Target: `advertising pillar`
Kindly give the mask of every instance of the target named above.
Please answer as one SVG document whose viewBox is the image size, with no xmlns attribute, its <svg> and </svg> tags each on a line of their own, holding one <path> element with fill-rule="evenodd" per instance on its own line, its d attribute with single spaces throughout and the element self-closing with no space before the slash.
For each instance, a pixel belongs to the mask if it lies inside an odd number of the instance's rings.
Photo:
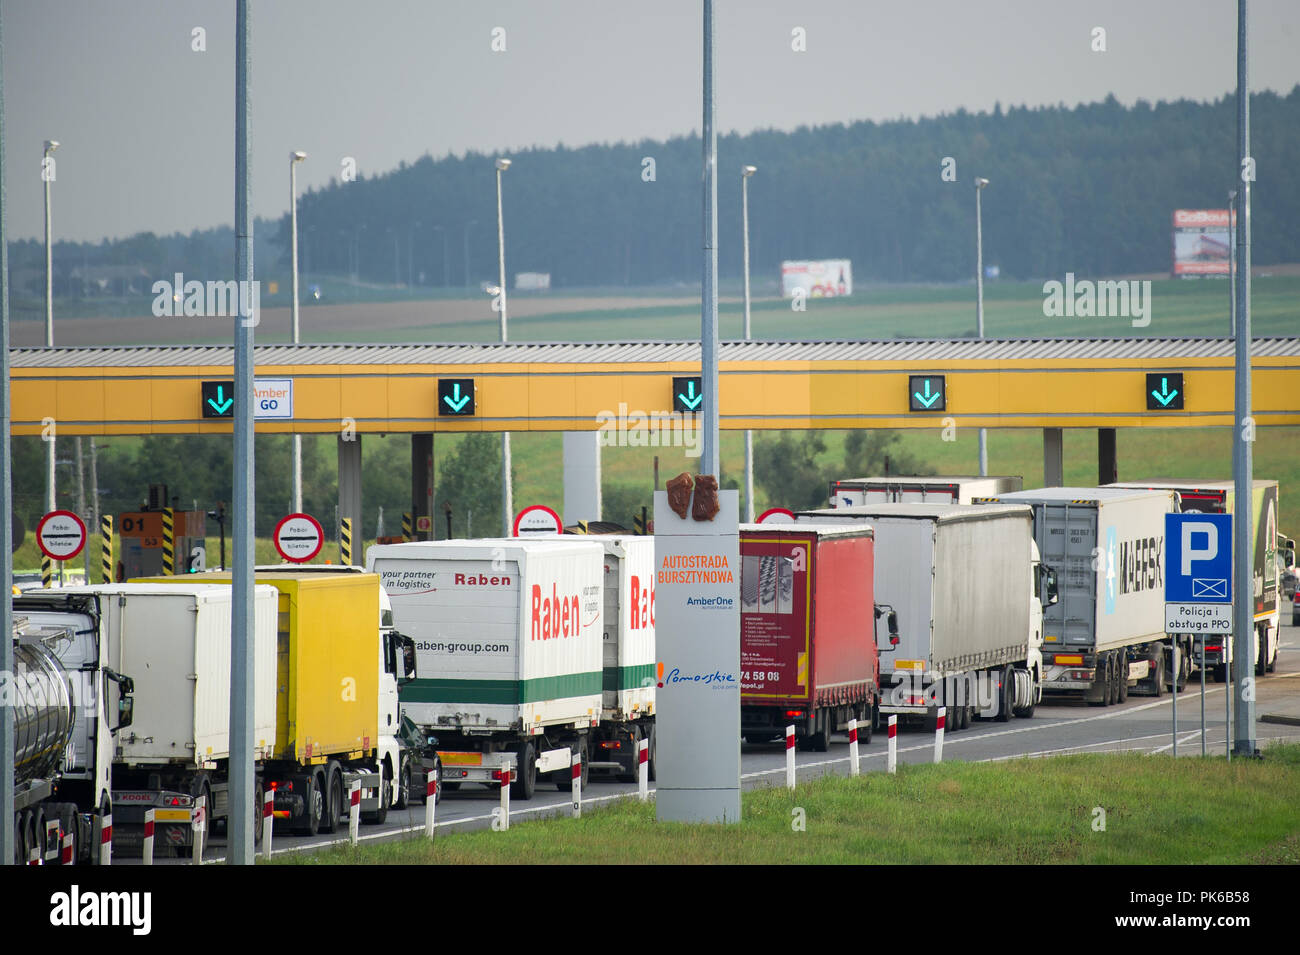
<svg viewBox="0 0 1300 955">
<path fill-rule="evenodd" d="M 656 634 L 658 651 L 656 819 L 689 822 L 738 822 L 740 818 L 740 688 L 738 491 L 718 489 L 713 478 L 682 475 L 669 482 L 667 491 L 655 492 Z"/>
</svg>

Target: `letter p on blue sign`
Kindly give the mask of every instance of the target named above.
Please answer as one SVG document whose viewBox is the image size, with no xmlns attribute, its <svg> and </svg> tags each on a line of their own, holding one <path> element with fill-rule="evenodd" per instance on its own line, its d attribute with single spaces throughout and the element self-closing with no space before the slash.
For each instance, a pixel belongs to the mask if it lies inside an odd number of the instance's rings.
<svg viewBox="0 0 1300 955">
<path fill-rule="evenodd" d="M 1166 544 L 1168 552 L 1166 566 L 1166 601 L 1173 603 L 1227 603 L 1232 599 L 1232 514 L 1166 514 Z"/>
</svg>

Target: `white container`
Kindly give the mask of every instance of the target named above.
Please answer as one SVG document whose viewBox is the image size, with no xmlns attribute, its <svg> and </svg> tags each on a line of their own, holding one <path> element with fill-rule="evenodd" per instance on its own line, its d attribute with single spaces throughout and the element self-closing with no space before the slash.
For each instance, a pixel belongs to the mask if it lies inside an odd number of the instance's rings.
<svg viewBox="0 0 1300 955">
<path fill-rule="evenodd" d="M 379 574 L 392 603 L 395 628 L 416 642 L 417 678 L 400 689 L 402 709 L 418 726 L 464 731 L 529 733 L 542 727 L 568 724 L 587 727 L 599 720 L 602 700 L 603 572 L 604 548 L 595 540 L 502 540 L 402 543 L 369 548 L 366 568 Z"/>
<path fill-rule="evenodd" d="M 228 585 L 115 584 L 76 589 L 79 593 L 99 593 L 109 666 L 135 680 L 133 724 L 118 734 L 116 762 L 130 764 L 174 764 L 196 768 L 229 757 L 231 612 L 232 592 Z M 269 752 L 275 741 L 278 594 L 274 586 L 254 586 L 254 625 L 252 656 L 254 671 L 254 741 L 256 759 Z"/>
<path fill-rule="evenodd" d="M 608 721 L 625 721 L 652 714 L 655 702 L 656 666 L 654 615 L 654 538 L 647 536 L 600 536 L 594 538 L 604 545 L 604 619 L 602 649 L 603 678 L 602 719 Z"/>
<path fill-rule="evenodd" d="M 843 524 L 851 519 L 869 523 L 875 533 L 875 602 L 892 606 L 897 613 L 900 642 L 892 651 L 882 627 L 878 639 L 882 687 L 892 682 L 895 674 L 923 677 L 925 682 L 1025 660 L 1030 656 L 1036 598 L 1033 593 L 1033 522 L 1031 510 L 1026 506 L 974 507 L 960 505 L 884 503 L 801 512 L 795 523 Z"/>
<path fill-rule="evenodd" d="M 971 504 L 975 497 L 997 495 L 1020 490 L 1023 485 L 1022 478 L 1015 476 L 978 477 L 974 476 L 896 476 L 852 478 L 832 482 L 830 493 L 831 506 L 835 508 L 892 503 Z"/>
<path fill-rule="evenodd" d="M 1164 639 L 1165 515 L 1176 510 L 1173 491 L 1071 487 L 1039 489 L 999 495 L 997 502 L 1029 504 L 1035 511 L 1035 535 L 1044 563 L 1056 569 L 1060 599 L 1044 613 L 1044 650 L 1106 651 Z"/>
</svg>

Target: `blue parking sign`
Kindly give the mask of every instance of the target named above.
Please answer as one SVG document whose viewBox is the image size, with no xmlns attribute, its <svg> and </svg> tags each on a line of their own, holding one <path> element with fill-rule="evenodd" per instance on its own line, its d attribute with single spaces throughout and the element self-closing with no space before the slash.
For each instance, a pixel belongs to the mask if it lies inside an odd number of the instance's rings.
<svg viewBox="0 0 1300 955">
<path fill-rule="evenodd" d="M 1165 600 L 1169 603 L 1230 603 L 1232 598 L 1232 514 L 1166 514 L 1166 547 Z"/>
</svg>

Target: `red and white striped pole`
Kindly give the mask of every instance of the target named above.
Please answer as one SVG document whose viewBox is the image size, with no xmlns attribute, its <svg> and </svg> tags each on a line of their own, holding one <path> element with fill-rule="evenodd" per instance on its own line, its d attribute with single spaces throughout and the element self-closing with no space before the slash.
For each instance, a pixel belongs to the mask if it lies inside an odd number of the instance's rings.
<svg viewBox="0 0 1300 955">
<path fill-rule="evenodd" d="M 649 743 L 648 739 L 643 738 L 638 741 L 638 791 L 640 800 L 644 802 L 648 800 L 648 749 Z"/>
<path fill-rule="evenodd" d="M 891 715 L 888 720 L 887 732 L 888 740 L 887 765 L 887 771 L 891 774 L 895 774 L 897 767 L 897 715 Z"/>
<path fill-rule="evenodd" d="M 858 745 L 857 722 L 856 718 L 851 718 L 848 723 L 848 730 L 850 761 L 850 776 L 855 776 L 859 775 L 859 750 Z"/>
<path fill-rule="evenodd" d="M 275 790 L 268 787 L 264 791 L 262 814 L 262 852 L 263 858 L 269 860 L 272 855 L 272 846 L 274 823 L 274 808 Z"/>
<path fill-rule="evenodd" d="M 571 759 L 572 811 L 573 818 L 581 818 L 581 773 L 582 769 L 581 752 L 573 752 Z"/>
<path fill-rule="evenodd" d="M 795 729 L 794 725 L 787 725 L 786 730 L 786 787 L 793 790 L 796 784 L 795 759 Z"/>
<path fill-rule="evenodd" d="M 204 847 L 206 829 L 207 813 L 206 797 L 201 795 L 197 798 L 196 807 L 192 815 L 192 864 L 201 866 Z"/>
<path fill-rule="evenodd" d="M 936 720 L 936 725 L 934 751 L 934 763 L 939 764 L 942 759 L 943 743 L 947 709 L 945 705 L 938 708 Z"/>
<path fill-rule="evenodd" d="M 501 771 L 500 814 L 500 831 L 508 831 L 510 819 L 510 784 L 512 773 L 511 769 L 507 768 Z"/>
<path fill-rule="evenodd" d="M 46 821 L 44 836 L 43 859 L 45 864 L 54 864 L 58 861 L 60 840 L 59 829 L 59 821 L 55 819 Z"/>
<path fill-rule="evenodd" d="M 70 865 L 74 864 L 74 836 L 70 831 L 63 835 L 61 843 L 61 865 Z"/>
<path fill-rule="evenodd" d="M 435 831 L 435 820 L 437 796 L 437 770 L 432 770 L 427 773 L 426 782 L 425 815 L 425 834 L 428 839 L 433 839 Z"/>
<path fill-rule="evenodd" d="M 104 866 L 111 865 L 112 815 L 109 813 L 99 818 L 100 832 L 99 864 Z"/>
<path fill-rule="evenodd" d="M 155 828 L 156 810 L 151 808 L 145 811 L 142 856 L 142 864 L 150 867 L 153 863 Z"/>
<path fill-rule="evenodd" d="M 358 845 L 359 835 L 361 790 L 359 781 L 355 780 L 351 783 L 350 790 L 349 821 L 349 837 L 352 847 Z"/>
<path fill-rule="evenodd" d="M 38 866 L 44 864 L 41 856 L 39 847 L 32 847 L 29 851 L 27 865 L 32 866 Z"/>
</svg>

